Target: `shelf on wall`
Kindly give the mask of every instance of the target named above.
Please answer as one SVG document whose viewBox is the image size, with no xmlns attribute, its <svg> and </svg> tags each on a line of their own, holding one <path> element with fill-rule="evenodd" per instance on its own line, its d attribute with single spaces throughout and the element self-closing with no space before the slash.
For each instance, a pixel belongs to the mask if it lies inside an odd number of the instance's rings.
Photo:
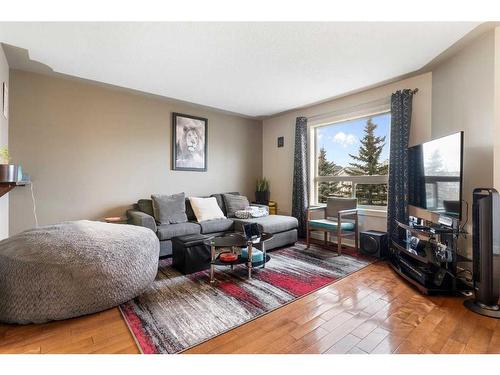
<svg viewBox="0 0 500 375">
<path fill-rule="evenodd" d="M 0 197 L 4 195 L 10 191 L 14 188 L 20 186 L 25 186 L 30 184 L 30 182 L 28 181 L 19 181 L 17 182 L 0 182 Z"/>
</svg>

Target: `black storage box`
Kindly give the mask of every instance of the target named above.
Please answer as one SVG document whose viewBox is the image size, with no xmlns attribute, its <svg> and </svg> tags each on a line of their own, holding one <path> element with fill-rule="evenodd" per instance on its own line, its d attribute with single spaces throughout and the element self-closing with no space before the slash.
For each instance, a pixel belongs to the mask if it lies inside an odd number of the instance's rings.
<svg viewBox="0 0 500 375">
<path fill-rule="evenodd" d="M 185 275 L 205 270 L 210 268 L 210 247 L 204 244 L 204 241 L 213 236 L 209 236 L 200 234 L 195 234 L 191 235 L 187 235 L 173 238 L 172 241 L 172 266 Z"/>
</svg>

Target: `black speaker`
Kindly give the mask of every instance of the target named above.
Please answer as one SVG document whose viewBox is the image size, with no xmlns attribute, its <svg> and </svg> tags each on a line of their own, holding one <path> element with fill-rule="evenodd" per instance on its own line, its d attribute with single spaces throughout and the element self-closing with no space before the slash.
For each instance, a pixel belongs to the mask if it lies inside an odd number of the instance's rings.
<svg viewBox="0 0 500 375">
<path fill-rule="evenodd" d="M 360 249 L 361 253 L 372 256 L 376 257 L 381 258 L 385 257 L 387 252 L 387 235 L 385 232 L 370 230 L 371 231 L 360 232 Z"/>
<path fill-rule="evenodd" d="M 463 304 L 471 310 L 477 313 L 491 317 L 500 318 L 500 306 L 498 305 L 500 294 L 500 205 L 499 194 L 495 189 L 487 188 L 478 188 L 473 190 L 473 265 L 474 299 L 466 300 Z"/>
</svg>

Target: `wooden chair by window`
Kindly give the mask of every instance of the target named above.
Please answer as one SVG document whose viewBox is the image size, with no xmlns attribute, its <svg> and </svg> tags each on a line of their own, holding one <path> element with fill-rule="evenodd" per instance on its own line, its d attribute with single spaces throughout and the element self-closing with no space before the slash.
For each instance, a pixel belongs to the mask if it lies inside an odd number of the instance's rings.
<svg viewBox="0 0 500 375">
<path fill-rule="evenodd" d="M 342 254 L 342 239 L 348 237 L 354 237 L 356 251 L 358 251 L 358 222 L 357 199 L 343 198 L 328 198 L 326 207 L 312 207 L 307 210 L 307 247 L 310 247 L 310 242 L 311 232 L 316 231 L 320 231 L 324 232 L 324 242 L 326 247 L 328 244 L 328 233 L 332 234 L 337 238 L 338 256 Z M 323 212 L 323 218 L 312 218 L 312 212 Z"/>
</svg>

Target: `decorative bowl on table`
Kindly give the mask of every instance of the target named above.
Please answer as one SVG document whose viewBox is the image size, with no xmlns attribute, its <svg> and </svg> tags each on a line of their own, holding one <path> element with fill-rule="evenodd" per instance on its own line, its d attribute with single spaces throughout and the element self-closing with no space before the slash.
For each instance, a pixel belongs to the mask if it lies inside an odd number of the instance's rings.
<svg viewBox="0 0 500 375">
<path fill-rule="evenodd" d="M 220 261 L 223 262 L 228 262 L 228 263 L 236 261 L 238 259 L 238 255 L 234 253 L 228 252 L 224 253 L 221 253 L 219 257 Z"/>
</svg>

